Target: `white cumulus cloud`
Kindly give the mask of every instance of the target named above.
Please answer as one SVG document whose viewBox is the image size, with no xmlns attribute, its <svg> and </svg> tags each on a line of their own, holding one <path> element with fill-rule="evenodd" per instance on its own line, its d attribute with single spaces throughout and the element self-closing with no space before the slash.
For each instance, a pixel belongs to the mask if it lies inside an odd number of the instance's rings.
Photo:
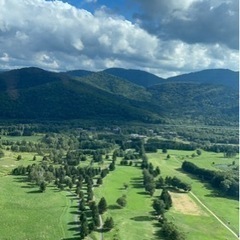
<svg viewBox="0 0 240 240">
<path fill-rule="evenodd" d="M 83 9 L 79 9 L 61 1 L 29 0 L 0 0 L 0 68 L 11 68 L 29 66 L 36 66 L 51 70 L 61 71 L 73 69 L 79 69 L 100 70 L 110 67 L 119 67 L 141 69 L 149 71 L 164 77 L 179 73 L 214 67 L 222 67 L 226 68 L 237 69 L 238 65 L 238 51 L 233 49 L 229 49 L 225 44 L 207 44 L 201 43 L 191 44 L 175 39 L 165 40 L 156 35 L 149 33 L 138 25 L 126 20 L 123 16 L 110 15 L 104 11 L 104 8 L 92 13 Z M 185 0 L 182 8 L 186 9 L 190 7 L 194 0 Z M 170 2 L 174 4 L 175 0 Z"/>
</svg>

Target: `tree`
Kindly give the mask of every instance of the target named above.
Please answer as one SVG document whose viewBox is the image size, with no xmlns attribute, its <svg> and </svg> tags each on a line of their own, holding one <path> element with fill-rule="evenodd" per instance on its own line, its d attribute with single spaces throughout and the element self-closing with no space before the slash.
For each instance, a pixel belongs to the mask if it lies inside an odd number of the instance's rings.
<svg viewBox="0 0 240 240">
<path fill-rule="evenodd" d="M 17 160 L 21 160 L 22 158 L 21 154 L 20 156 L 19 154 L 17 157 Z"/>
<path fill-rule="evenodd" d="M 98 205 L 99 213 L 102 214 L 107 210 L 107 203 L 105 198 L 103 197 L 102 197 L 99 202 Z"/>
<path fill-rule="evenodd" d="M 120 197 L 116 200 L 116 202 L 120 207 L 125 207 L 127 203 L 126 197 L 124 196 Z"/>
<path fill-rule="evenodd" d="M 167 149 L 165 148 L 163 148 L 162 151 L 162 153 L 167 153 Z"/>
<path fill-rule="evenodd" d="M 197 149 L 196 152 L 199 157 L 202 153 L 200 149 Z"/>
<path fill-rule="evenodd" d="M 112 162 L 109 166 L 109 170 L 112 171 L 116 170 L 115 169 L 115 162 L 113 160 Z"/>
<path fill-rule="evenodd" d="M 149 191 L 149 193 L 152 197 L 155 191 L 156 185 L 154 182 L 150 182 L 145 185 L 145 189 L 148 193 Z"/>
<path fill-rule="evenodd" d="M 1 149 L 0 152 L 0 158 L 4 157 L 4 153 Z"/>
<path fill-rule="evenodd" d="M 39 188 L 41 192 L 44 192 L 46 189 L 47 184 L 46 183 L 45 181 L 44 181 L 40 183 Z"/>
<path fill-rule="evenodd" d="M 163 189 L 161 195 L 160 194 L 160 199 L 163 200 L 164 204 L 165 204 L 165 208 L 168 209 L 172 206 L 172 201 L 171 196 L 166 189 Z"/>
<path fill-rule="evenodd" d="M 79 209 L 80 211 L 84 211 L 86 209 L 85 205 L 85 201 L 84 198 L 82 198 L 79 204 Z"/>
<path fill-rule="evenodd" d="M 154 210 L 155 210 L 158 215 L 163 215 L 165 211 L 165 205 L 163 200 L 158 199 L 154 199 L 152 206 Z"/>
<path fill-rule="evenodd" d="M 81 228 L 80 235 L 83 240 L 89 233 L 89 229 L 87 220 L 83 222 L 81 222 Z"/>
<path fill-rule="evenodd" d="M 179 232 L 177 228 L 174 224 L 170 222 L 170 223 L 166 221 L 166 222 L 163 223 L 161 231 L 163 236 L 168 240 L 184 240 L 185 238 L 183 233 Z"/>
<path fill-rule="evenodd" d="M 114 222 L 112 217 L 107 217 L 106 221 L 104 223 L 103 227 L 108 230 L 111 230 L 114 226 Z"/>
<path fill-rule="evenodd" d="M 103 181 L 101 177 L 100 176 L 97 180 L 97 185 L 102 185 Z"/>
<path fill-rule="evenodd" d="M 164 179 L 161 175 L 156 182 L 156 188 L 159 189 L 163 187 L 165 183 Z"/>
</svg>

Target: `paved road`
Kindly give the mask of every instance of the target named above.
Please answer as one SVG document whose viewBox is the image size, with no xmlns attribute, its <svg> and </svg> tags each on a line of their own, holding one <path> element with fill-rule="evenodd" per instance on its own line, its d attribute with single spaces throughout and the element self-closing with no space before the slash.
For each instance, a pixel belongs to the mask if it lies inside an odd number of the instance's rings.
<svg viewBox="0 0 240 240">
<path fill-rule="evenodd" d="M 239 239 L 238 235 L 230 228 L 218 217 L 204 204 L 203 204 L 199 198 L 194 194 L 191 192 L 190 193 L 203 207 L 213 216 L 226 228 L 238 239 Z"/>
</svg>

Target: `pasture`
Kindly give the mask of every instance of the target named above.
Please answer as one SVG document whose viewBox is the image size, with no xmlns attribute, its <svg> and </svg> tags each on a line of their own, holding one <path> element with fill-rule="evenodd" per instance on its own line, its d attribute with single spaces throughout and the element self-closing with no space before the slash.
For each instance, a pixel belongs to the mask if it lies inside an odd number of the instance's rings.
<svg viewBox="0 0 240 240">
<path fill-rule="evenodd" d="M 232 163 L 233 159 L 224 159 L 222 154 L 203 152 L 200 156 L 192 158 L 190 157 L 193 151 L 185 151 L 169 150 L 170 159 L 167 159 L 165 154 L 159 152 L 148 154 L 149 159 L 155 166 L 159 166 L 163 176 L 175 176 L 192 185 L 192 192 L 210 209 L 226 224 L 229 224 L 229 226 L 234 232 L 238 233 L 239 225 L 239 202 L 235 199 L 219 197 L 211 187 L 206 183 L 202 183 L 196 178 L 181 171 L 180 166 L 181 168 L 182 161 L 187 160 L 193 162 L 199 166 L 211 169 L 218 169 L 217 164 L 225 164 L 226 166 Z M 220 239 L 224 240 L 227 239 L 237 239 L 213 217 L 201 206 L 199 206 L 205 214 L 201 214 L 197 216 L 192 214 L 183 214 L 183 210 L 180 211 L 173 207 L 167 214 L 170 220 L 172 218 L 181 229 L 186 232 L 188 236 L 187 239 L 190 240 L 197 239 L 201 240 Z M 213 160 L 216 164 L 212 165 Z M 197 201 L 196 205 L 200 205 Z"/>
<path fill-rule="evenodd" d="M 48 186 L 45 193 L 40 193 L 38 188 L 27 181 L 22 177 L 8 175 L 11 169 L 19 165 L 27 165 L 41 160 L 42 156 L 37 156 L 37 160 L 33 161 L 34 153 L 21 153 L 23 160 L 17 160 L 18 153 L 4 150 L 5 157 L 0 159 L 0 210 L 1 214 L 0 225 L 0 235 L 3 240 L 33 240 L 77 239 L 78 235 L 78 225 L 77 200 L 72 200 L 73 195 L 68 191 L 60 191 L 53 185 Z M 116 163 L 116 169 L 108 174 L 103 180 L 103 185 L 94 189 L 95 199 L 97 203 L 102 196 L 106 198 L 108 205 L 108 211 L 103 214 L 103 221 L 109 216 L 113 217 L 115 227 L 111 231 L 103 233 L 104 239 L 109 240 L 117 239 L 122 240 L 126 239 L 131 240 L 139 239 L 144 240 L 155 240 L 160 239 L 159 234 L 160 228 L 156 219 L 153 214 L 152 203 L 153 199 L 144 191 L 142 180 L 142 172 L 139 167 L 131 166 L 121 166 Z M 202 155 L 195 157 L 191 157 L 193 151 L 186 151 L 168 150 L 168 153 L 164 154 L 159 151 L 156 153 L 147 154 L 150 162 L 155 166 L 159 166 L 163 177 L 170 176 L 175 176 L 192 185 L 192 192 L 225 223 L 235 232 L 238 232 L 239 221 L 238 217 L 239 209 L 239 201 L 229 198 L 225 198 L 217 196 L 211 187 L 206 183 L 202 183 L 196 178 L 181 171 L 181 165 L 184 160 L 191 161 L 201 167 L 212 169 L 227 169 L 232 166 L 233 159 L 238 165 L 237 158 L 232 159 L 224 158 L 222 154 L 211 153 L 202 151 Z M 172 190 L 173 207 L 166 213 L 166 217 L 176 225 L 179 229 L 185 233 L 187 240 L 210 240 L 214 239 L 223 240 L 232 240 L 237 239 L 227 229 L 192 197 L 190 193 L 179 193 Z M 116 199 L 120 197 L 125 194 L 127 201 L 127 206 L 121 209 L 116 203 Z M 100 232 L 94 231 L 87 239 L 96 240 L 100 238 Z M 161 190 L 155 190 L 154 197 L 160 196 Z M 123 187 L 125 183 L 129 186 L 127 188 Z M 167 154 L 170 154 L 170 159 L 167 159 Z M 86 161 L 86 166 L 90 161 Z"/>
<path fill-rule="evenodd" d="M 115 171 L 110 173 L 107 177 L 103 179 L 103 185 L 98 188 L 94 189 L 96 200 L 99 200 L 103 195 L 108 203 L 108 211 L 104 214 L 103 218 L 106 218 L 108 216 L 112 216 L 115 224 L 115 228 L 112 231 L 104 233 L 104 239 L 122 239 L 134 240 L 138 239 L 145 240 L 152 240 L 159 239 L 156 234 L 159 228 L 154 225 L 155 221 L 153 221 L 154 218 L 151 213 L 153 210 L 151 206 L 152 200 L 150 196 L 145 193 L 142 182 L 142 173 L 141 169 L 131 166 L 121 166 L 117 165 Z M 127 206 L 123 208 L 118 207 L 116 203 L 117 198 L 121 197 L 122 195 L 126 195 L 127 202 Z M 128 188 L 126 189 L 123 187 L 124 183 L 128 184 Z M 96 236 L 96 233 L 93 234 Z"/>
<path fill-rule="evenodd" d="M 1 215 L 0 222 L 0 239 L 3 240 L 44 240 L 42 239 L 51 240 L 62 239 L 72 237 L 76 233 L 75 230 L 71 230 L 71 227 L 70 223 L 75 221 L 75 215 L 71 213 L 71 207 L 75 206 L 77 202 L 71 200 L 67 191 L 60 191 L 53 185 L 48 186 L 46 192 L 42 193 L 39 192 L 39 188 L 26 181 L 26 177 L 9 175 L 9 173 L 15 166 L 22 165 L 26 166 L 33 163 L 33 153 L 21 153 L 23 159 L 18 161 L 16 159 L 18 153 L 13 153 L 10 151 L 5 151 L 5 157 L 0 159 L 0 211 Z M 41 159 L 38 155 L 36 162 Z"/>
</svg>

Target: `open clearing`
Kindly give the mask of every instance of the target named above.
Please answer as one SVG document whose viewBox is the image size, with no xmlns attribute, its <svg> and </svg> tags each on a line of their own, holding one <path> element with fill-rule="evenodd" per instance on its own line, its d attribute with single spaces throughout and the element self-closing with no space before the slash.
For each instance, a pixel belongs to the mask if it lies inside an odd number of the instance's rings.
<svg viewBox="0 0 240 240">
<path fill-rule="evenodd" d="M 184 193 L 180 193 L 170 192 L 171 198 L 172 196 L 173 206 L 173 210 L 179 213 L 185 214 L 187 215 L 206 216 L 208 215 L 192 200 L 188 194 Z"/>
</svg>

